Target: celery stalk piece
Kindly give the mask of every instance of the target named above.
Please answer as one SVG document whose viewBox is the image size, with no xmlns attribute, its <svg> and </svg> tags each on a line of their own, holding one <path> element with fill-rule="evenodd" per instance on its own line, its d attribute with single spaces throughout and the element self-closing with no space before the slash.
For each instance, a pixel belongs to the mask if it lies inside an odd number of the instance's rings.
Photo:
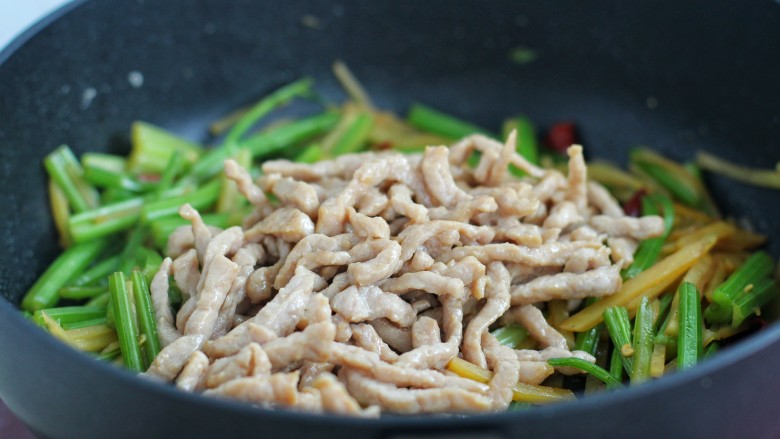
<svg viewBox="0 0 780 439">
<path fill-rule="evenodd" d="M 177 178 L 184 168 L 184 160 L 180 151 L 174 151 L 163 169 L 161 173 L 160 178 L 154 191 L 154 194 L 158 197 L 162 196 L 163 193 L 173 187 L 175 179 Z"/>
<path fill-rule="evenodd" d="M 686 171 L 683 166 L 668 159 L 648 149 L 638 148 L 631 151 L 630 156 L 631 162 L 638 167 L 681 201 L 685 204 L 694 207 L 699 207 L 701 200 L 701 194 L 693 176 Z"/>
<path fill-rule="evenodd" d="M 649 300 L 644 296 L 641 301 L 636 315 L 634 324 L 633 341 L 634 354 L 632 355 L 633 365 L 630 376 L 632 383 L 640 383 L 648 380 L 650 376 L 650 368 L 654 345 L 654 333 L 653 328 L 654 320 L 653 312 Z"/>
<path fill-rule="evenodd" d="M 132 371 L 139 372 L 143 371 L 143 363 L 138 341 L 138 330 L 129 292 L 125 280 L 125 275 L 121 272 L 116 272 L 109 277 L 109 282 L 113 312 L 116 329 L 119 339 L 123 360 L 126 367 Z"/>
<path fill-rule="evenodd" d="M 618 381 L 622 381 L 623 377 L 624 369 L 622 357 L 620 349 L 613 347 L 610 357 L 609 366 L 609 370 L 610 374 Z"/>
<path fill-rule="evenodd" d="M 106 290 L 106 292 L 91 299 L 83 305 L 86 306 L 94 306 L 105 307 L 109 305 L 110 299 L 110 292 Z"/>
<path fill-rule="evenodd" d="M 614 349 L 618 351 L 623 365 L 627 373 L 631 373 L 633 369 L 633 357 L 634 349 L 632 345 L 631 325 L 629 319 L 628 312 L 625 307 L 618 306 L 607 308 L 603 313 L 604 322 L 614 346 Z"/>
<path fill-rule="evenodd" d="M 106 170 L 118 173 L 124 173 L 127 169 L 127 158 L 117 155 L 92 152 L 87 152 L 82 155 L 81 160 L 82 165 L 85 169 L 91 167 L 97 167 Z"/>
<path fill-rule="evenodd" d="M 604 382 L 609 388 L 622 387 L 622 383 L 615 378 L 607 371 L 597 365 L 576 357 L 570 357 L 568 358 L 552 358 L 547 361 L 548 364 L 554 367 L 573 367 L 584 371 Z"/>
<path fill-rule="evenodd" d="M 301 97 L 310 95 L 313 80 L 309 78 L 304 78 L 284 86 L 276 90 L 260 101 L 242 116 L 235 125 L 231 128 L 226 137 L 225 144 L 229 149 L 238 145 L 242 137 L 260 120 L 273 110 L 287 103 L 295 97 Z"/>
<path fill-rule="evenodd" d="M 348 124 L 345 129 L 333 144 L 330 153 L 334 156 L 342 155 L 349 153 L 358 152 L 365 143 L 367 139 L 374 122 L 374 117 L 372 113 L 366 112 L 357 114 Z"/>
<path fill-rule="evenodd" d="M 70 205 L 75 212 L 83 212 L 97 206 L 99 198 L 96 189 L 89 184 L 84 178 L 84 171 L 80 164 L 68 146 L 62 145 L 44 158 L 44 165 L 50 177 L 62 191 L 67 199 Z"/>
<path fill-rule="evenodd" d="M 706 320 L 711 323 L 727 323 L 732 317 L 734 301 L 752 284 L 755 284 L 762 279 L 770 276 L 774 267 L 774 263 L 771 257 L 764 250 L 753 254 L 722 284 L 715 289 L 712 294 L 712 303 L 705 311 L 704 315 Z"/>
<path fill-rule="evenodd" d="M 132 124 L 131 133 L 132 149 L 128 159 L 128 170 L 135 173 L 161 173 L 175 151 L 179 151 L 187 163 L 194 163 L 202 154 L 201 147 L 170 132 L 145 122 L 137 121 Z"/>
<path fill-rule="evenodd" d="M 125 245 L 120 254 L 120 263 L 117 270 L 122 272 L 129 276 L 136 265 L 136 255 L 142 244 L 147 234 L 146 228 L 141 225 L 135 225 L 127 234 L 125 240 Z"/>
<path fill-rule="evenodd" d="M 143 224 L 147 224 L 156 219 L 176 215 L 182 205 L 189 203 L 194 209 L 205 209 L 213 205 L 217 200 L 220 193 L 222 183 L 219 179 L 215 179 L 190 193 L 174 197 L 166 198 L 146 203 L 141 209 L 140 219 Z"/>
<path fill-rule="evenodd" d="M 146 336 L 146 340 L 143 346 L 145 354 L 145 369 L 149 367 L 154 359 L 160 351 L 161 347 L 157 332 L 154 312 L 152 308 L 150 292 L 146 279 L 142 272 L 138 271 L 134 271 L 132 275 L 136 313 L 138 317 L 138 322 L 141 334 Z"/>
<path fill-rule="evenodd" d="M 678 289 L 679 299 L 679 322 L 677 366 L 678 369 L 684 369 L 694 366 L 702 356 L 702 335 L 703 329 L 700 299 L 700 295 L 695 286 L 688 282 L 683 282 Z"/>
<path fill-rule="evenodd" d="M 215 209 L 217 213 L 226 213 L 236 211 L 242 209 L 247 203 L 246 198 L 239 191 L 235 182 L 231 180 L 223 173 L 221 177 L 222 181 L 222 185 Z M 245 169 L 249 170 L 252 164 L 252 160 L 251 153 L 245 149 L 238 149 L 233 156 L 238 165 Z"/>
<path fill-rule="evenodd" d="M 74 241 L 78 243 L 85 242 L 109 235 L 129 228 L 137 222 L 144 200 L 140 197 L 135 197 L 127 200 L 103 206 L 71 216 L 69 220 L 69 228 Z"/>
<path fill-rule="evenodd" d="M 594 356 L 598 346 L 599 337 L 603 324 L 597 325 L 584 332 L 577 333 L 575 340 L 575 350 L 578 350 L 586 352 Z"/>
<path fill-rule="evenodd" d="M 421 130 L 446 137 L 455 139 L 459 139 L 475 133 L 483 134 L 492 137 L 497 137 L 483 128 L 427 106 L 418 103 L 411 106 L 407 115 L 407 121 L 413 126 Z"/>
<path fill-rule="evenodd" d="M 325 112 L 316 115 L 301 119 L 295 122 L 264 132 L 249 137 L 241 141 L 238 147 L 247 149 L 251 152 L 253 159 L 260 159 L 298 143 L 310 139 L 331 129 L 339 120 L 338 112 Z M 193 165 L 190 172 L 193 177 L 200 180 L 208 178 L 217 174 L 222 170 L 224 160 L 230 157 L 230 151 L 226 148 L 216 148 L 205 153 L 198 162 Z"/>
<path fill-rule="evenodd" d="M 119 189 L 131 192 L 138 193 L 147 191 L 155 186 L 153 184 L 145 183 L 140 181 L 134 177 L 125 173 L 120 173 L 94 166 L 87 166 L 84 171 L 84 176 L 87 181 L 96 187 L 105 188 Z"/>
<path fill-rule="evenodd" d="M 114 272 L 119 265 L 120 261 L 119 255 L 115 255 L 97 262 L 71 281 L 69 286 L 76 287 L 90 285 L 95 282 L 100 280 L 104 280 L 110 273 Z"/>
<path fill-rule="evenodd" d="M 778 295 L 777 284 L 775 280 L 768 278 L 764 278 L 755 283 L 749 291 L 734 300 L 732 307 L 732 327 L 738 327 L 748 316 L 759 313 L 761 308 Z"/>
<path fill-rule="evenodd" d="M 539 149 L 536 135 L 536 131 L 531 121 L 525 116 L 520 115 L 504 121 L 502 133 L 504 138 L 507 138 L 512 130 L 517 130 L 516 151 L 532 164 L 539 165 Z"/>
<path fill-rule="evenodd" d="M 58 292 L 59 296 L 63 299 L 78 300 L 90 299 L 98 296 L 108 291 L 105 286 L 70 286 L 61 288 Z"/>
<path fill-rule="evenodd" d="M 314 163 L 322 159 L 323 155 L 323 151 L 322 147 L 318 144 L 312 144 L 307 147 L 295 157 L 295 162 L 302 163 Z"/>
<path fill-rule="evenodd" d="M 108 241 L 102 240 L 97 240 L 71 246 L 61 254 L 57 258 L 38 279 L 25 295 L 21 304 L 23 309 L 31 312 L 54 306 L 59 299 L 58 291 L 74 277 L 80 274 L 106 247 Z"/>
</svg>

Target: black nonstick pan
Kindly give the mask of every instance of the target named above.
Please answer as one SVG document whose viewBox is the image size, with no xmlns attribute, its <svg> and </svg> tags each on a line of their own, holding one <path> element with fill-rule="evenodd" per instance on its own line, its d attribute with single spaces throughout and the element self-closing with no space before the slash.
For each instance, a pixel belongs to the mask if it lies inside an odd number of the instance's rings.
<svg viewBox="0 0 780 439">
<path fill-rule="evenodd" d="M 364 83 L 379 106 L 402 110 L 415 99 L 492 127 L 506 115 L 523 111 L 543 127 L 557 120 L 576 120 L 588 154 L 624 162 L 629 146 L 648 145 L 678 159 L 689 159 L 699 147 L 748 166 L 773 167 L 780 158 L 780 3 L 771 0 L 658 2 L 557 1 L 553 2 L 350 1 L 132 0 L 75 2 L 46 19 L 0 54 L 0 193 L 2 242 L 0 259 L 0 394 L 11 410 L 42 437 L 84 438 L 225 437 L 651 437 L 779 437 L 780 378 L 780 325 L 775 323 L 695 368 L 643 386 L 594 396 L 575 402 L 518 412 L 466 417 L 385 417 L 373 421 L 269 410 L 187 394 L 145 380 L 71 350 L 25 320 L 16 308 L 21 296 L 58 252 L 54 227 L 49 219 L 42 157 L 64 142 L 78 154 L 89 150 L 126 151 L 129 124 L 137 118 L 161 125 L 195 140 L 206 141 L 206 123 L 290 80 L 310 74 L 324 94 L 335 97 L 339 90 L 328 72 L 333 60 L 343 59 Z M 770 253 L 780 255 L 780 193 L 706 176 L 721 208 L 738 219 L 749 219 L 757 229 L 771 236 Z M 519 65 L 508 57 L 513 47 L 532 48 L 537 59 Z"/>
</svg>

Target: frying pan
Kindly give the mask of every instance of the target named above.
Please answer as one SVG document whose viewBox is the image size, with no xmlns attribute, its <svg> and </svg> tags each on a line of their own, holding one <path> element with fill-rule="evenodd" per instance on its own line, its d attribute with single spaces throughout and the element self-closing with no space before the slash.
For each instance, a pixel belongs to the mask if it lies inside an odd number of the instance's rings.
<svg viewBox="0 0 780 439">
<path fill-rule="evenodd" d="M 387 416 L 374 421 L 269 410 L 177 392 L 171 387 L 149 382 L 69 349 L 22 318 L 16 307 L 21 296 L 57 253 L 55 231 L 49 219 L 41 157 L 60 144 L 67 143 L 79 154 L 89 150 L 127 152 L 129 124 L 137 118 L 159 124 L 197 141 L 208 141 L 204 125 L 226 112 L 302 75 L 314 76 L 324 95 L 338 99 L 338 89 L 328 72 L 334 59 L 346 60 L 380 106 L 401 111 L 415 99 L 492 128 L 505 116 L 522 111 L 544 127 L 562 118 L 578 122 L 588 154 L 624 162 L 628 146 L 649 145 L 677 159 L 690 159 L 698 147 L 746 165 L 769 167 L 780 159 L 780 4 L 772 1 L 736 2 L 691 1 L 681 2 L 532 2 L 368 1 L 306 2 L 171 0 L 160 2 L 140 1 L 75 2 L 50 16 L 0 54 L 0 140 L 2 249 L 0 256 L 0 393 L 14 413 L 42 437 L 186 437 L 190 436 L 435 437 L 579 436 L 586 437 L 770 437 L 780 435 L 780 382 L 775 375 L 780 359 L 780 326 L 775 324 L 694 368 L 639 387 L 593 396 L 580 401 L 516 412 L 464 417 Z M 773 192 L 707 176 L 721 208 L 739 219 L 749 218 L 756 229 L 770 235 L 769 251 L 777 256 L 780 249 L 780 196 Z M 518 45 L 535 50 L 537 57 L 532 63 L 514 64 L 507 54 Z M 316 17 L 315 26 L 302 25 L 303 15 Z"/>
</svg>

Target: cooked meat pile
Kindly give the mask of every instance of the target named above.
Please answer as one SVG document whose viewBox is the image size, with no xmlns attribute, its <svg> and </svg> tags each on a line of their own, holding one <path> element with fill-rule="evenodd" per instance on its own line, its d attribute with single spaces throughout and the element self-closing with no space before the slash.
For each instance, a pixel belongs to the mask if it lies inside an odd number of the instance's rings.
<svg viewBox="0 0 780 439">
<path fill-rule="evenodd" d="M 620 269 L 631 263 L 637 241 L 662 234 L 661 217 L 629 218 L 604 188 L 588 180 L 581 146 L 569 147 L 568 176 L 532 165 L 515 152 L 515 133 L 503 144 L 477 134 L 448 147 L 428 147 L 422 155 L 404 155 L 392 152 L 351 154 L 310 165 L 280 160 L 263 163 L 263 176 L 256 182 L 233 161 L 225 161 L 225 172 L 255 208 L 243 225 L 222 230 L 205 225 L 197 211 L 185 204 L 179 213 L 192 224 L 180 228 L 170 237 L 167 256 L 151 286 L 160 338 L 164 348 L 145 375 L 176 383 L 181 389 L 268 406 L 360 416 L 376 416 L 383 410 L 399 413 L 500 411 L 510 404 L 514 383 L 539 384 L 555 371 L 545 361 L 550 358 L 575 356 L 594 362 L 589 354 L 572 350 L 566 338 L 547 323 L 542 311 L 549 300 L 566 300 L 572 309 L 584 298 L 613 294 L 621 288 Z M 526 327 L 542 350 L 515 350 L 500 344 L 488 330 L 513 323 Z M 485 385 L 454 375 L 445 369 L 449 361 L 457 356 L 493 372 L 491 381 Z M 173 280 L 185 300 L 175 317 L 172 313 L 167 292 Z M 470 167 L 466 161 L 475 150 L 481 154 L 477 167 Z M 509 167 L 522 171 L 526 177 L 516 179 Z M 563 367 L 561 373 L 578 373 Z"/>
</svg>

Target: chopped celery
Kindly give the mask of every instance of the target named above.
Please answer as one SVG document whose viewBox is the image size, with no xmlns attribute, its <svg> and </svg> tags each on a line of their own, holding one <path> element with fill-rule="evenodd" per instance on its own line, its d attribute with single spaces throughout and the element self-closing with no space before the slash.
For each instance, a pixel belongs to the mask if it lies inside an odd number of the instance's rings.
<svg viewBox="0 0 780 439">
<path fill-rule="evenodd" d="M 410 107 L 407 117 L 408 122 L 419 129 L 446 137 L 455 139 L 459 139 L 475 133 L 480 133 L 492 137 L 496 137 L 487 131 L 475 125 L 427 106 L 417 103 Z"/>
<path fill-rule="evenodd" d="M 202 155 L 202 148 L 195 144 L 163 129 L 145 122 L 137 121 L 132 124 L 131 133 L 132 148 L 127 165 L 129 170 L 136 173 L 159 173 L 163 171 L 171 156 L 177 151 L 181 154 L 184 160 L 189 163 L 193 163 Z"/>
</svg>

